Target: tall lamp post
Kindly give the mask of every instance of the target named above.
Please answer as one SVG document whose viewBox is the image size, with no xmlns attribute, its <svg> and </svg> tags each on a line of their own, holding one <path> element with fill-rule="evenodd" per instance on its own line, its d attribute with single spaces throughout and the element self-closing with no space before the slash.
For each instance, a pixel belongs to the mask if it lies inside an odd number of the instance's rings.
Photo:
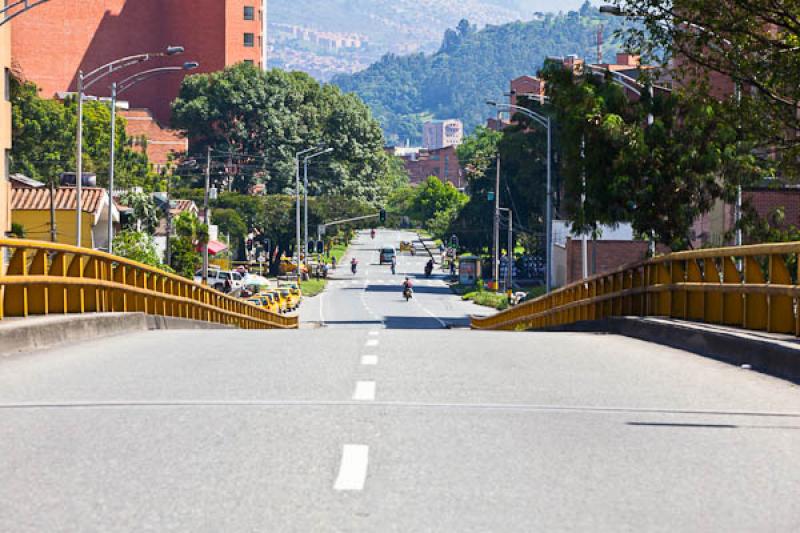
<svg viewBox="0 0 800 533">
<path fill-rule="evenodd" d="M 309 160 L 332 152 L 334 148 L 328 148 L 304 157 L 304 238 L 305 262 L 308 264 L 309 251 L 307 247 L 309 242 L 308 223 L 308 166 Z"/>
<path fill-rule="evenodd" d="M 184 48 L 180 46 L 169 46 L 162 52 L 139 54 L 118 59 L 86 73 L 81 70 L 78 75 L 77 90 L 78 105 L 77 116 L 76 155 L 76 244 L 79 248 L 82 243 L 81 235 L 82 209 L 82 182 L 83 166 L 82 162 L 83 152 L 83 110 L 84 92 L 100 80 L 125 68 L 157 58 L 177 55 L 184 52 Z"/>
<path fill-rule="evenodd" d="M 301 216 L 300 193 L 300 158 L 315 151 L 319 151 L 322 147 L 319 145 L 308 149 L 300 151 L 295 154 L 296 184 L 296 266 L 298 283 L 300 282 L 301 266 Z"/>
<path fill-rule="evenodd" d="M 113 254 L 113 223 L 112 216 L 113 192 L 115 173 L 116 123 L 116 108 L 118 96 L 125 92 L 134 86 L 153 77 L 164 74 L 181 71 L 187 71 L 195 69 L 199 67 L 199 63 L 195 62 L 187 62 L 180 66 L 164 67 L 152 69 L 135 74 L 119 82 L 112 83 L 111 88 L 111 138 L 109 170 L 108 197 L 108 253 Z"/>
<path fill-rule="evenodd" d="M 552 122 L 550 117 L 533 111 L 524 107 L 512 104 L 505 104 L 487 100 L 487 104 L 496 107 L 500 110 L 512 111 L 520 113 L 533 120 L 547 129 L 547 160 L 546 199 L 546 221 L 545 225 L 546 237 L 546 254 L 545 277 L 545 285 L 547 293 L 551 292 L 552 288 L 552 192 Z M 496 266 L 499 262 L 499 257 L 496 249 L 495 254 L 495 260 Z M 499 211 L 495 210 L 495 217 L 499 222 Z M 499 280 L 495 279 L 496 284 Z"/>
</svg>

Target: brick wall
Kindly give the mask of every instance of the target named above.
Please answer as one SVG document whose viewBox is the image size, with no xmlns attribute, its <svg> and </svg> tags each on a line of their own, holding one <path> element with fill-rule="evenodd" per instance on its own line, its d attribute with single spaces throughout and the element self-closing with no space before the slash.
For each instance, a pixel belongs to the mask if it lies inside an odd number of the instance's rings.
<svg viewBox="0 0 800 533">
<path fill-rule="evenodd" d="M 258 64 L 260 50 L 258 46 L 261 30 L 259 22 L 260 0 L 60 0 L 44 4 L 26 16 L 19 17 L 11 23 L 15 30 L 11 47 L 14 61 L 26 79 L 36 82 L 42 89 L 42 96 L 51 97 L 58 92 L 75 90 L 79 69 L 87 71 L 118 58 L 145 52 L 161 51 L 170 45 L 181 45 L 187 49 L 183 56 L 150 61 L 145 68 L 180 64 L 190 60 L 199 61 L 200 67 L 196 72 L 213 72 L 235 62 L 251 58 Z M 173 74 L 149 80 L 126 93 L 125 97 L 135 108 L 150 108 L 161 123 L 169 124 L 170 104 L 178 92 L 183 74 Z M 245 50 L 243 41 L 244 5 L 251 3 L 256 7 L 256 21 L 247 21 L 247 28 L 255 33 L 256 47 Z M 98 83 L 89 93 L 98 96 L 109 96 L 108 86 L 113 78 Z M 126 76 L 143 67 L 141 65 L 124 71 Z"/>
<path fill-rule="evenodd" d="M 605 272 L 611 271 L 625 265 L 642 261 L 647 257 L 649 243 L 644 241 L 588 240 L 588 253 L 589 275 L 599 274 Z M 567 284 L 582 280 L 582 244 L 581 240 L 568 239 L 566 248 L 567 260 Z M 668 247 L 661 245 L 658 248 L 659 253 L 666 253 L 670 251 Z"/>
<path fill-rule="evenodd" d="M 165 128 L 157 122 L 149 110 L 143 109 L 134 109 L 119 112 L 126 120 L 126 131 L 129 137 L 133 137 L 136 142 L 134 149 L 145 152 L 154 170 L 158 171 L 168 163 L 170 154 L 175 152 L 179 153 L 188 151 L 188 140 L 181 132 Z M 147 140 L 143 147 L 138 141 L 142 136 Z"/>
<path fill-rule="evenodd" d="M 409 157 L 403 157 L 404 165 L 409 175 L 410 181 L 412 185 L 418 184 L 431 176 L 435 176 L 445 182 L 449 182 L 459 188 L 464 186 L 461 168 L 455 147 L 448 147 L 438 150 L 422 150 L 415 160 Z"/>
<path fill-rule="evenodd" d="M 800 190 L 796 189 L 782 189 L 780 190 L 752 190 L 743 192 L 743 202 L 749 204 L 756 210 L 760 217 L 765 218 L 769 216 L 775 209 L 780 208 L 784 210 L 785 217 L 783 222 L 780 227 L 784 229 L 791 225 L 800 228 Z"/>
</svg>

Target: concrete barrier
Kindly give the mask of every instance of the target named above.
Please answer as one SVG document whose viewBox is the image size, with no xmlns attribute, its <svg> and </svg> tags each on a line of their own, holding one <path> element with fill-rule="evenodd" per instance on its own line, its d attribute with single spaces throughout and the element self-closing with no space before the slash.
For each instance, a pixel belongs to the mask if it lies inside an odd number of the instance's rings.
<svg viewBox="0 0 800 533">
<path fill-rule="evenodd" d="M 123 334 L 153 330 L 222 329 L 233 329 L 233 327 L 214 323 L 167 317 L 147 315 L 143 313 L 97 313 L 77 315 L 53 315 L 3 320 L 0 324 L 0 356 L 8 356 L 20 353 L 51 348 L 79 342 Z"/>
<path fill-rule="evenodd" d="M 800 384 L 800 342 L 795 336 L 772 334 L 709 324 L 683 321 L 663 318 L 616 317 L 598 321 L 581 322 L 552 328 L 538 329 L 536 331 L 602 332 L 616 334 L 668 346 L 739 366 L 748 365 L 753 370 L 784 379 Z"/>
</svg>

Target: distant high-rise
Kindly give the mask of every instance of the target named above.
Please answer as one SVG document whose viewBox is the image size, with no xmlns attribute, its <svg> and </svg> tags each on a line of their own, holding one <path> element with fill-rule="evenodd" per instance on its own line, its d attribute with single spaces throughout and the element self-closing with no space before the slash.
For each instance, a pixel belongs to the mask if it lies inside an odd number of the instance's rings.
<svg viewBox="0 0 800 533">
<path fill-rule="evenodd" d="M 156 60 L 148 63 L 146 68 L 179 64 L 187 60 L 199 61 L 200 67 L 197 72 L 212 72 L 242 61 L 261 67 L 265 57 L 263 33 L 265 0 L 60 0 L 44 4 L 29 14 L 13 20 L 12 47 L 13 64 L 25 79 L 35 82 L 42 90 L 42 96 L 51 97 L 61 92 L 75 91 L 79 70 L 89 71 L 112 60 L 139 53 L 160 51 L 171 45 L 185 46 L 184 56 Z M 125 93 L 124 99 L 130 101 L 132 107 L 149 108 L 162 124 L 169 122 L 171 101 L 177 96 L 182 75 L 168 75 L 154 78 Z M 109 95 L 110 78 L 92 87 L 90 95 L 102 97 Z M 136 71 L 139 65 L 121 72 L 117 80 Z"/>
<path fill-rule="evenodd" d="M 423 127 L 423 147 L 430 150 L 436 150 L 451 146 L 459 146 L 463 141 L 463 125 L 460 120 L 452 119 L 447 120 L 437 120 L 426 122 Z"/>
</svg>

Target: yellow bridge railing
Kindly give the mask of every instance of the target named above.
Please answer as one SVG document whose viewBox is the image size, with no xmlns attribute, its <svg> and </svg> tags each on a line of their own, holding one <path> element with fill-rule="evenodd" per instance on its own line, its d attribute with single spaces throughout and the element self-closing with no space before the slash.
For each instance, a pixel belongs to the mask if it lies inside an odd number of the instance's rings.
<svg viewBox="0 0 800 533">
<path fill-rule="evenodd" d="M 792 242 L 678 252 L 634 264 L 575 283 L 490 317 L 472 319 L 473 329 L 500 330 L 520 330 L 552 327 L 619 316 L 660 316 L 732 326 L 753 330 L 800 335 L 800 287 L 798 283 L 800 242 Z"/>
<path fill-rule="evenodd" d="M 128 259 L 84 248 L 46 242 L 16 239 L 0 239 L 0 318 L 76 313 L 105 312 L 141 312 L 147 314 L 210 322 L 247 329 L 294 329 L 298 327 L 298 318 L 279 315 L 186 279 Z"/>
</svg>

